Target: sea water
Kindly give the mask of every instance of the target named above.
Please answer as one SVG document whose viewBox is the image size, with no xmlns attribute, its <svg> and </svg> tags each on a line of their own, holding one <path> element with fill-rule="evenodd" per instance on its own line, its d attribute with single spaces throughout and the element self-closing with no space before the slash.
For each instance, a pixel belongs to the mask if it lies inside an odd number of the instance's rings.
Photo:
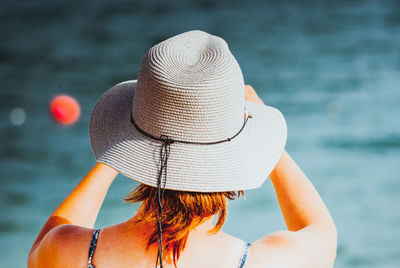
<svg viewBox="0 0 400 268">
<path fill-rule="evenodd" d="M 338 229 L 338 251 L 335 267 L 400 267 L 400 211 L 398 207 L 400 203 L 400 5 L 398 1 L 197 1 L 102 1 L 1 1 L 0 6 L 0 136 L 1 140 L 0 211 L 0 258 L 2 267 L 25 267 L 29 249 L 47 218 L 58 205 L 95 163 L 88 136 L 88 123 L 91 110 L 101 94 L 116 83 L 127 80 L 136 79 L 142 57 L 151 46 L 171 36 L 193 29 L 200 29 L 224 38 L 242 68 L 246 84 L 252 84 L 265 103 L 282 110 L 288 125 L 288 140 L 286 148 L 313 182 L 330 211 Z M 231 203 L 225 231 L 250 242 L 271 232 L 286 229 L 271 183 L 268 179 L 260 189 L 247 191 L 245 199 Z M 110 189 L 96 223 L 99 228 L 126 220 L 134 214 L 136 207 L 122 202 L 122 198 L 137 184 L 119 174 Z M 48 101 L 58 93 L 66 93 L 76 97 L 83 107 L 80 121 L 72 127 L 58 127 L 48 116 Z"/>
</svg>

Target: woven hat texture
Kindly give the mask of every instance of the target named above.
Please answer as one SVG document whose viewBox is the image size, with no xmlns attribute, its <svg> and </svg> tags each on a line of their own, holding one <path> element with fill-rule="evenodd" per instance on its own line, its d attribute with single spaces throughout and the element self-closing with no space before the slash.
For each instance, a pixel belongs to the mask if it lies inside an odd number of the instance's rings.
<svg viewBox="0 0 400 268">
<path fill-rule="evenodd" d="M 152 47 L 143 58 L 137 80 L 127 81 L 113 86 L 100 97 L 92 112 L 89 125 L 90 138 L 96 161 L 109 165 L 127 177 L 148 185 L 156 187 L 160 164 L 160 148 L 163 142 L 142 134 L 132 123 L 131 118 L 141 130 L 156 137 L 164 135 L 177 140 L 196 142 L 212 142 L 226 139 L 235 135 L 242 127 L 246 116 L 251 116 L 240 133 L 229 141 L 211 145 L 182 143 L 176 142 L 170 145 L 165 188 L 184 191 L 211 192 L 252 189 L 259 187 L 265 180 L 279 159 L 285 145 L 287 132 L 284 116 L 276 108 L 244 100 L 244 82 L 242 72 L 237 62 L 222 38 L 200 31 L 189 31 L 170 38 Z"/>
</svg>

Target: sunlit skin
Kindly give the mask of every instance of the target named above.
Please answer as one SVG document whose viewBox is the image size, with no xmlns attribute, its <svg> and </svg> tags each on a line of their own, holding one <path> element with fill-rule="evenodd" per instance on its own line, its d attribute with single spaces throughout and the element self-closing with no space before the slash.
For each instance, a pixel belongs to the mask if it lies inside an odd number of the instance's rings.
<svg viewBox="0 0 400 268">
<path fill-rule="evenodd" d="M 268 234 L 254 242 L 253 241 L 245 268 L 271 267 L 332 267 L 336 256 L 337 236 L 335 225 L 327 209 L 316 190 L 306 176 L 285 150 L 270 176 L 288 230 Z M 118 172 L 105 164 L 97 163 L 51 215 L 43 227 L 33 245 L 28 257 L 28 268 L 67 267 L 86 267 L 90 241 L 95 221 L 108 190 Z M 93 261 L 96 268 L 109 267 L 154 267 L 157 253 L 157 244 L 146 251 L 146 236 L 150 227 L 144 223 L 134 224 L 134 217 L 124 222 L 101 229 Z M 221 231 L 213 235 L 208 232 L 213 227 L 212 218 L 208 218 L 190 232 L 186 246 L 178 262 L 178 267 L 213 267 L 230 268 L 237 267 L 243 246 L 243 241 Z M 245 86 L 245 99 L 259 103 L 263 103 L 251 86 Z M 173 267 L 171 258 L 164 260 L 164 267 Z M 243 226 L 244 229 L 252 226 Z"/>
</svg>

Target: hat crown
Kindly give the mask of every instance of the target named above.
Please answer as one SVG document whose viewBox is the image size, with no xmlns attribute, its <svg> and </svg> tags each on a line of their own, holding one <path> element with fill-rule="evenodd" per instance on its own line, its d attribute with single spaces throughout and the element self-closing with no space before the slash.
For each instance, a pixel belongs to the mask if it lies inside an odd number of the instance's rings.
<svg viewBox="0 0 400 268">
<path fill-rule="evenodd" d="M 174 139 L 198 142 L 211 142 L 228 138 L 237 133 L 243 124 L 245 106 L 244 95 L 244 84 L 242 72 L 237 62 L 223 39 L 201 31 L 190 31 L 170 38 L 150 48 L 143 60 L 139 72 L 132 109 L 132 116 L 138 127 L 154 136 L 166 135 Z"/>
</svg>

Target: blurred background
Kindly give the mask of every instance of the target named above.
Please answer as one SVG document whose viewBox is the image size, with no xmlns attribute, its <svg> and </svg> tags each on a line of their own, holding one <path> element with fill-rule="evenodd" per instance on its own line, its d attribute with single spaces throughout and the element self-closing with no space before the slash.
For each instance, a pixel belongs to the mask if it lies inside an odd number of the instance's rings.
<svg viewBox="0 0 400 268">
<path fill-rule="evenodd" d="M 224 38 L 243 69 L 246 84 L 252 84 L 266 104 L 279 108 L 286 117 L 288 128 L 287 149 L 313 182 L 331 212 L 338 229 L 338 252 L 335 267 L 400 267 L 400 118 L 400 1 L 301 1 L 297 0 L 263 1 L 215 1 L 209 0 L 187 1 L 104 1 L 12 1 L 2 0 L 0 4 L 0 134 L 1 141 L 0 208 L 0 258 L 3 267 L 26 267 L 27 255 L 36 236 L 51 213 L 95 163 L 89 140 L 88 125 L 91 109 L 104 91 L 119 82 L 136 78 L 142 57 L 150 47 L 167 38 L 188 30 L 200 29 Z M 286 228 L 271 184 L 268 180 L 260 189 L 247 191 L 245 200 L 232 202 L 224 230 L 245 240 L 252 241 L 265 234 Z M 132 217 L 136 207 L 123 203 L 122 199 L 136 184 L 120 174 L 110 189 L 96 223 L 96 228 L 118 223 Z M 72 95 L 81 103 L 82 112 L 80 120 L 74 126 L 62 127 L 54 123 L 48 113 L 50 98 L 61 93 Z"/>
</svg>

